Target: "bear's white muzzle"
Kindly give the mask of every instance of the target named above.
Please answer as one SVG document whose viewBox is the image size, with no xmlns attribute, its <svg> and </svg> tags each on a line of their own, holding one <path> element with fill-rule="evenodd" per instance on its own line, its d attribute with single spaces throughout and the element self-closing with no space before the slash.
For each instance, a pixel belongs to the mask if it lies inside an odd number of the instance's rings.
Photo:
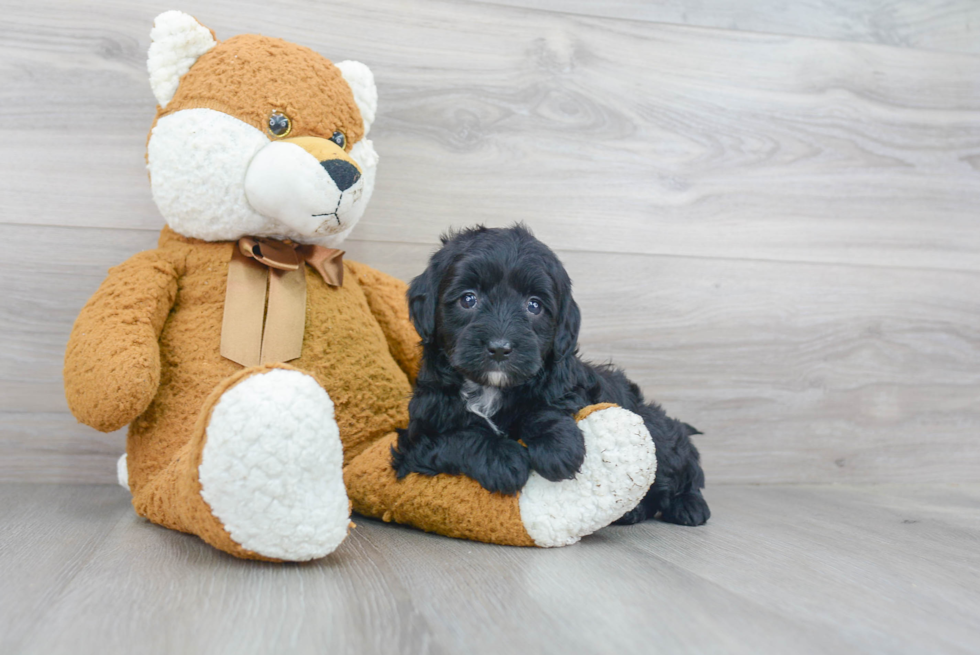
<svg viewBox="0 0 980 655">
<path fill-rule="evenodd" d="M 359 216 L 351 217 L 352 209 L 358 204 L 364 189 L 364 179 L 362 167 L 342 149 L 331 141 L 316 137 L 298 137 L 271 142 L 256 153 L 248 167 L 245 178 L 245 194 L 250 205 L 260 214 L 279 221 L 300 235 L 333 235 L 348 229 Z"/>
</svg>

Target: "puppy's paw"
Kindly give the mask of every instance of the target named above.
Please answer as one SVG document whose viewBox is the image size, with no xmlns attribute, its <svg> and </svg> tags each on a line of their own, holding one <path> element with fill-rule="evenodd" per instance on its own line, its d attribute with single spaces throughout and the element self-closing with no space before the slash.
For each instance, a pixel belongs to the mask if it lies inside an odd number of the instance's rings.
<svg viewBox="0 0 980 655">
<path fill-rule="evenodd" d="M 642 502 L 632 510 L 614 522 L 617 525 L 632 525 L 643 521 L 648 518 L 647 512 L 645 507 Z"/>
<path fill-rule="evenodd" d="M 547 480 L 554 482 L 573 479 L 580 469 L 585 459 L 585 445 L 584 438 L 576 423 L 572 420 L 553 423 L 544 432 L 528 440 L 528 451 L 531 467 Z"/>
<path fill-rule="evenodd" d="M 709 519 L 711 514 L 707 504 L 700 492 L 696 491 L 682 494 L 671 499 L 668 505 L 661 510 L 661 520 L 672 523 L 688 526 L 698 526 L 703 524 Z"/>
<path fill-rule="evenodd" d="M 431 464 L 434 457 L 432 445 L 428 442 L 414 443 L 408 441 L 407 430 L 399 429 L 396 444 L 390 448 L 392 466 L 399 480 L 414 472 L 432 476 L 438 473 Z"/>
<path fill-rule="evenodd" d="M 493 442 L 487 453 L 487 458 L 482 466 L 475 467 L 462 471 L 478 482 L 488 491 L 501 493 L 505 495 L 513 495 L 523 488 L 530 474 L 530 463 L 527 451 L 521 444 L 506 438 L 502 438 Z"/>
</svg>

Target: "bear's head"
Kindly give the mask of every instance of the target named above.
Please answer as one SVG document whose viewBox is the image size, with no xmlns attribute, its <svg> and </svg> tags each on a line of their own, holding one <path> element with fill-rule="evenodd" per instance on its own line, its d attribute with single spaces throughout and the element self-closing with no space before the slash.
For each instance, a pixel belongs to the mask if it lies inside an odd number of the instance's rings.
<svg viewBox="0 0 980 655">
<path fill-rule="evenodd" d="M 299 243 L 336 247 L 363 214 L 372 192 L 378 158 L 367 135 L 375 115 L 378 96 L 371 71 L 363 64 L 349 60 L 335 64 L 308 48 L 260 35 L 240 35 L 218 43 L 212 31 L 187 14 L 171 10 L 155 18 L 147 63 L 151 85 L 159 105 L 147 146 L 147 163 L 154 200 L 170 227 L 179 234 L 209 241 L 235 240 L 243 236 L 286 238 Z"/>
</svg>

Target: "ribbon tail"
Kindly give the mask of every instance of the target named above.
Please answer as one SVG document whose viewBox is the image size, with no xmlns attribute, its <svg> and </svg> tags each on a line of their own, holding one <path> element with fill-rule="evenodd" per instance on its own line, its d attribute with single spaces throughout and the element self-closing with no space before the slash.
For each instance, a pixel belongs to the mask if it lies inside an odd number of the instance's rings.
<svg viewBox="0 0 980 655">
<path fill-rule="evenodd" d="M 261 361 L 261 353 L 266 289 L 269 269 L 242 254 L 236 246 L 229 264 L 221 336 L 220 355 L 245 367 L 258 365 Z"/>
<path fill-rule="evenodd" d="M 270 269 L 268 309 L 261 349 L 261 363 L 273 363 L 288 362 L 301 356 L 305 329 L 306 305 L 306 276 L 305 265 L 296 270 L 291 271 Z"/>
<path fill-rule="evenodd" d="M 343 258 L 346 251 L 318 246 L 303 246 L 301 251 L 307 263 L 315 269 L 329 286 L 342 287 L 344 275 Z"/>
</svg>

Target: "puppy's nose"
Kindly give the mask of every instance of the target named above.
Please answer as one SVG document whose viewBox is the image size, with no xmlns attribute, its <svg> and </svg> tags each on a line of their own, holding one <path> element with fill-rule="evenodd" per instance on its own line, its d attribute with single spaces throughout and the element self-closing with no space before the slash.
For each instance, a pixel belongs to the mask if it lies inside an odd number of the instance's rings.
<svg viewBox="0 0 980 655">
<path fill-rule="evenodd" d="M 348 162 L 341 159 L 329 159 L 329 160 L 319 162 L 336 184 L 340 191 L 345 191 L 358 181 L 361 175 L 360 171 L 354 166 Z"/>
<path fill-rule="evenodd" d="M 510 342 L 503 340 L 490 340 L 488 347 L 489 353 L 494 361 L 501 362 L 507 358 L 512 351 L 512 348 Z"/>
</svg>

